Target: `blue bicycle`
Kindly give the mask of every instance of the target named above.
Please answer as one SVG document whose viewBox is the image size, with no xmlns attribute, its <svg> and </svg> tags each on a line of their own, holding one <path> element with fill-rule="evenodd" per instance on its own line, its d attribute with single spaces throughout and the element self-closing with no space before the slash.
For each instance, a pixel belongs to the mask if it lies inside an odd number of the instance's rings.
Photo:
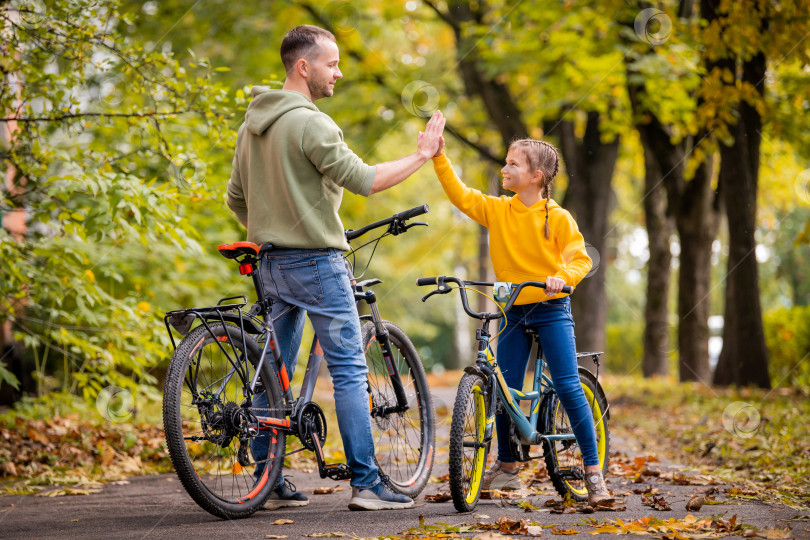
<svg viewBox="0 0 810 540">
<path fill-rule="evenodd" d="M 545 287 L 544 282 L 525 282 L 520 284 L 462 281 L 455 277 L 441 276 L 417 279 L 418 286 L 436 285 L 437 289 L 424 296 L 423 301 L 435 294 L 446 294 L 455 289 L 459 290 L 465 313 L 482 321 L 481 328 L 476 330 L 477 354 L 475 365 L 466 367 L 458 388 L 452 416 L 449 452 L 449 480 L 454 506 L 460 513 L 474 510 L 479 499 L 486 462 L 492 439 L 495 415 L 502 408 L 511 417 L 510 446 L 515 459 L 524 462 L 544 456 L 550 478 L 559 495 L 579 501 L 587 500 L 583 459 L 567 414 L 556 394 L 552 380 L 544 371 L 546 362 L 536 331 L 526 330 L 533 340 L 530 360 L 535 359 L 532 390 L 527 392 L 507 386 L 491 347 L 490 323 L 505 317 L 523 289 L 527 287 Z M 579 377 L 594 418 L 599 460 L 603 473 L 607 470 L 609 451 L 609 404 L 598 379 L 599 352 L 576 353 L 578 358 L 591 358 L 596 366 L 596 375 L 579 366 Z M 503 307 L 499 313 L 475 312 L 470 309 L 466 292 L 475 286 L 493 287 L 494 299 Z M 530 455 L 531 445 L 543 445 L 543 456 Z M 530 401 L 529 416 L 521 410 L 520 401 Z M 564 287 L 562 292 L 571 293 L 571 287 Z"/>
</svg>

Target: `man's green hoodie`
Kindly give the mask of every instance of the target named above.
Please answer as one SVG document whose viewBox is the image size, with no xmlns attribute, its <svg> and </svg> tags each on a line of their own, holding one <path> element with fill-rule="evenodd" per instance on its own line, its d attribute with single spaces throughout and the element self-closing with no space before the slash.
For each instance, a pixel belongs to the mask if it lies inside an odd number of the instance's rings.
<svg viewBox="0 0 810 540">
<path fill-rule="evenodd" d="M 245 120 L 238 132 L 233 170 L 227 189 L 227 203 L 241 221 L 247 223 L 247 240 L 259 244 L 268 242 L 281 247 L 314 249 L 328 248 L 349 249 L 338 213 L 344 188 L 355 194 L 369 196 L 376 173 L 376 168 L 366 164 L 350 150 L 343 140 L 342 132 L 330 117 L 319 111 L 310 99 L 298 92 L 256 86 L 252 88 L 253 99 L 247 109 Z"/>
</svg>

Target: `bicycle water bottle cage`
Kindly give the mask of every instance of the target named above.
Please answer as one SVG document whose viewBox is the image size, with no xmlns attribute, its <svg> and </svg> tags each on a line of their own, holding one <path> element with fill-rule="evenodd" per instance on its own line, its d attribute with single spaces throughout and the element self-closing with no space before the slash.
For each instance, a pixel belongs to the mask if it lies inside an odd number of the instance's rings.
<svg viewBox="0 0 810 540">
<path fill-rule="evenodd" d="M 495 282 L 493 288 L 493 298 L 503 307 L 509 300 L 513 291 L 513 287 L 511 283 L 507 282 Z"/>
</svg>

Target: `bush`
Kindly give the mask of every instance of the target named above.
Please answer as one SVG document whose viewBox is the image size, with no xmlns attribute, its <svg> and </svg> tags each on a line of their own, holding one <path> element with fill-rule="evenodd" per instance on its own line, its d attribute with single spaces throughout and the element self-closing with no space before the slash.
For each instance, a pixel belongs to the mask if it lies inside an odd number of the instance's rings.
<svg viewBox="0 0 810 540">
<path fill-rule="evenodd" d="M 798 306 L 791 308 L 778 308 L 766 312 L 763 318 L 766 343 L 770 353 L 770 362 L 769 369 L 771 380 L 773 386 L 810 388 L 810 306 Z"/>
<path fill-rule="evenodd" d="M 640 374 L 643 355 L 643 340 L 644 324 L 642 320 L 637 322 L 611 323 L 607 324 L 606 349 L 606 354 L 603 361 L 603 366 L 608 372 L 616 374 Z"/>
</svg>

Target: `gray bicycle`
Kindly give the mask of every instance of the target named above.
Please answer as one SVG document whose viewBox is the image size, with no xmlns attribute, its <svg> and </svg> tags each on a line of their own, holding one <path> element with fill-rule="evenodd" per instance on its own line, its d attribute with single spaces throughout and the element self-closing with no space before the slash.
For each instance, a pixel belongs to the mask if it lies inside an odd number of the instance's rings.
<svg viewBox="0 0 810 540">
<path fill-rule="evenodd" d="M 248 303 L 244 296 L 223 298 L 216 306 L 191 308 L 169 312 L 163 318 L 175 349 L 166 378 L 163 405 L 165 435 L 172 463 L 186 491 L 202 508 L 219 517 L 229 519 L 246 517 L 261 508 L 276 484 L 286 452 L 286 436 L 297 435 L 304 450 L 314 451 L 321 478 L 349 479 L 353 471 L 344 463 L 326 464 L 323 448 L 327 435 L 327 423 L 322 408 L 311 400 L 324 355 L 316 336 L 313 340 L 299 396 L 294 396 L 275 334 L 271 312 L 272 302 L 261 296 L 260 255 L 273 246 L 239 242 L 217 247 L 222 256 L 238 262 L 241 274 L 252 277 L 258 300 L 249 311 L 243 309 Z M 355 301 L 367 305 L 370 314 L 361 316 L 365 355 L 369 370 L 367 388 L 377 464 L 393 490 L 411 497 L 418 496 L 429 479 L 433 464 L 435 431 L 432 403 L 422 363 L 411 341 L 401 329 L 381 317 L 372 286 L 382 283 L 379 279 L 353 280 Z M 369 265 L 380 239 L 400 234 L 419 224 L 406 221 L 429 211 L 425 204 L 355 230 L 345 231 L 349 242 L 374 229 L 386 228 L 381 235 L 346 254 L 351 258 L 357 250 L 373 244 Z M 270 445 L 266 459 L 257 462 L 251 451 L 251 441 L 262 435 Z M 259 408 L 253 404 L 261 392 L 269 405 Z M 176 345 L 172 329 L 185 337 Z M 261 462 L 266 465 L 257 479 L 254 474 Z"/>
</svg>

